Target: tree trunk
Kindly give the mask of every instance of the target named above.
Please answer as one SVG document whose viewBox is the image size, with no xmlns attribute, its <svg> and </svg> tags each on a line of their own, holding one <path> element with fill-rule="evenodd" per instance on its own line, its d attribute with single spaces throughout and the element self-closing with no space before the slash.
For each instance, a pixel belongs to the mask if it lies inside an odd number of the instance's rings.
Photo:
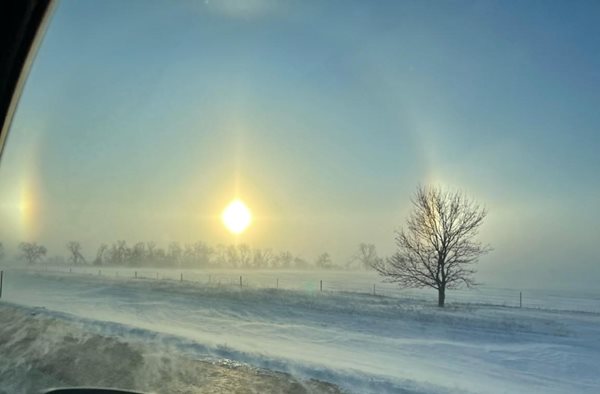
<svg viewBox="0 0 600 394">
<path fill-rule="evenodd" d="M 444 307 L 445 303 L 445 286 L 440 286 L 438 289 L 438 307 Z"/>
</svg>

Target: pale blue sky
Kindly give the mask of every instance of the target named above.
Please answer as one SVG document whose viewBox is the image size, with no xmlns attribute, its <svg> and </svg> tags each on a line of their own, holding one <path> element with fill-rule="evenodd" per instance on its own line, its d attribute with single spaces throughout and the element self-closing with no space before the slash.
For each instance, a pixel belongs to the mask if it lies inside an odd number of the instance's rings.
<svg viewBox="0 0 600 394">
<path fill-rule="evenodd" d="M 383 253 L 393 251 L 393 230 L 403 223 L 410 195 L 418 183 L 433 183 L 461 189 L 491 209 L 481 237 L 496 249 L 481 262 L 481 281 L 503 284 L 536 283 L 535 274 L 562 286 L 584 278 L 592 283 L 600 279 L 600 262 L 594 251 L 599 240 L 600 162 L 600 50 L 600 3 L 580 1 L 300 1 L 229 1 L 222 2 L 94 1 L 62 1 L 57 8 L 30 75 L 0 167 L 0 198 L 4 225 L 0 234 L 5 243 L 36 239 L 49 245 L 51 254 L 59 254 L 66 239 L 81 239 L 90 256 L 99 242 L 129 240 L 232 242 L 217 218 L 225 204 L 237 194 L 248 203 L 258 220 L 240 240 L 257 246 L 291 250 L 308 258 L 329 250 L 341 264 L 361 241 L 374 242 Z"/>
</svg>

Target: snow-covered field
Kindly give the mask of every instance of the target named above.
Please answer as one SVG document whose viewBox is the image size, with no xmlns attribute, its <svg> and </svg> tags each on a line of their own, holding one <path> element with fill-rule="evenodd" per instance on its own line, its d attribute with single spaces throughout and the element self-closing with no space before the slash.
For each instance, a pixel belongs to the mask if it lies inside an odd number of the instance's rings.
<svg viewBox="0 0 600 394">
<path fill-rule="evenodd" d="M 390 297 L 335 291 L 318 292 L 315 283 L 299 279 L 295 290 L 260 286 L 258 278 L 248 280 L 248 286 L 214 277 L 201 281 L 178 281 L 176 272 L 171 280 L 163 271 L 143 278 L 134 279 L 126 272 L 97 275 L 85 275 L 74 273 L 8 271 L 6 275 L 2 300 L 10 304 L 46 308 L 35 313 L 50 321 L 56 321 L 85 333 L 121 343 L 150 345 L 163 361 L 175 356 L 209 363 L 242 363 L 249 372 L 256 368 L 288 373 L 299 381 L 320 380 L 335 384 L 345 391 L 359 393 L 426 392 L 545 393 L 600 392 L 600 314 L 594 311 L 594 298 L 582 304 L 588 312 L 565 310 L 569 303 L 554 309 L 520 308 L 453 302 L 443 311 L 434 306 L 434 294 L 428 302 L 420 297 Z M 0 379 L 14 383 L 37 378 L 27 374 L 27 362 L 32 350 L 25 346 L 0 362 Z M 47 347 L 60 346 L 68 337 L 56 328 L 54 341 L 47 342 Z M 298 392 L 335 390 L 330 386 L 312 386 L 307 389 L 306 383 Z M 125 383 L 148 391 L 140 375 Z M 0 352 L 11 338 L 18 334 L 0 335 Z M 102 383 L 115 386 L 122 384 L 116 376 Z M 278 272 L 282 286 L 290 278 Z M 165 368 L 159 375 L 166 381 L 170 378 Z M 261 391 L 247 382 L 248 390 Z M 5 331 L 7 324 L 3 318 L 1 331 Z M 92 378 L 94 371 L 81 374 Z M 81 363 L 82 368 L 89 368 L 89 364 Z"/>
</svg>

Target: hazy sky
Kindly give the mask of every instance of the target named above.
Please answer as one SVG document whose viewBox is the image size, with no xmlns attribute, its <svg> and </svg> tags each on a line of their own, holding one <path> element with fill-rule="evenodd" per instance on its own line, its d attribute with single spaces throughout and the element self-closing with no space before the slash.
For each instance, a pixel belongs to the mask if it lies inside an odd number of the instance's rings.
<svg viewBox="0 0 600 394">
<path fill-rule="evenodd" d="M 247 202 L 256 220 L 237 241 L 261 247 L 290 250 L 310 260 L 323 251 L 331 252 L 336 262 L 344 263 L 361 241 L 374 243 L 386 254 L 393 250 L 393 230 L 403 223 L 416 184 L 437 184 L 461 189 L 491 210 L 481 234 L 496 250 L 481 260 L 479 279 L 487 283 L 520 286 L 547 282 L 564 287 L 584 278 L 590 285 L 600 279 L 600 260 L 596 252 L 600 237 L 600 40 L 600 3 L 593 1 L 283 1 L 195 1 L 62 1 L 56 10 L 28 80 L 0 167 L 1 240 L 10 248 L 22 239 L 47 243 L 50 255 L 63 254 L 66 240 L 79 239 L 90 257 L 100 242 L 153 240 L 165 246 L 170 240 L 227 243 L 235 241 L 218 220 L 222 209 L 236 196 Z"/>
</svg>

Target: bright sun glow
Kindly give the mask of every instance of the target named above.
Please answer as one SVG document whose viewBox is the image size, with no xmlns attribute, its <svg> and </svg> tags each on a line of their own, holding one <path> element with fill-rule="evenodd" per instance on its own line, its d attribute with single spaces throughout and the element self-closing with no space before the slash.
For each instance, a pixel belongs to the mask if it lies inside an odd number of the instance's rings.
<svg viewBox="0 0 600 394">
<path fill-rule="evenodd" d="M 250 225 L 252 218 L 251 212 L 244 203 L 240 199 L 236 199 L 229 204 L 225 209 L 222 214 L 222 220 L 226 228 L 230 231 L 235 234 L 240 234 Z"/>
</svg>

